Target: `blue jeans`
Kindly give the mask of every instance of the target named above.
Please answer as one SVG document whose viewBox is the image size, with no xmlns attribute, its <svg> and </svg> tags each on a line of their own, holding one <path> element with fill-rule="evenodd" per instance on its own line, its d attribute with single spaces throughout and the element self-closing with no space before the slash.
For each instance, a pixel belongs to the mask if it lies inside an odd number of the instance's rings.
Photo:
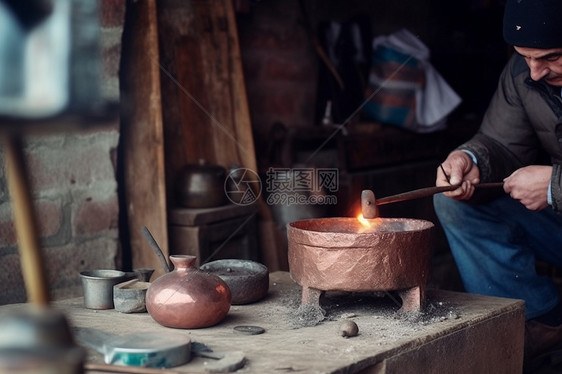
<svg viewBox="0 0 562 374">
<path fill-rule="evenodd" d="M 448 240 L 450 248 L 460 273 L 466 291 L 483 295 L 522 299 L 526 302 L 526 318 L 531 319 L 544 314 L 556 306 L 559 299 L 557 288 L 549 277 L 538 275 L 535 269 L 535 259 L 540 259 L 557 266 L 562 266 L 562 216 L 555 212 L 549 207 L 540 211 L 530 211 L 517 201 L 507 196 L 501 197 L 484 204 L 471 204 L 454 200 L 438 193 L 434 198 L 434 208 Z"/>
</svg>

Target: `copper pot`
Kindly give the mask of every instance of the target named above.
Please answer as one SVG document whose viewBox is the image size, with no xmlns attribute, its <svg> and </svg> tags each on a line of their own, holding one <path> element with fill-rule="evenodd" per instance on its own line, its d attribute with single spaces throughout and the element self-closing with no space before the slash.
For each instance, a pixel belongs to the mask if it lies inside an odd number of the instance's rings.
<svg viewBox="0 0 562 374">
<path fill-rule="evenodd" d="M 146 296 L 146 307 L 148 312 L 155 321 L 164 326 L 175 328 L 199 328 L 212 326 L 220 322 L 227 314 L 231 305 L 231 292 L 228 286 L 222 279 L 215 275 L 201 271 L 195 266 L 196 256 L 184 255 L 173 255 L 169 257 L 174 266 L 174 270 L 158 278 L 149 286 Z"/>
<path fill-rule="evenodd" d="M 288 257 L 291 276 L 303 288 L 302 303 L 319 304 L 319 297 L 322 292 L 332 290 L 357 292 L 398 290 L 403 302 L 401 311 L 411 311 L 418 310 L 423 306 L 425 299 L 425 289 L 429 277 L 434 224 L 424 220 L 392 218 L 378 218 L 368 220 L 373 227 L 366 229 L 357 219 L 337 217 L 296 221 L 287 225 L 288 237 Z"/>
<path fill-rule="evenodd" d="M 202 159 L 196 164 L 186 164 L 180 171 L 176 180 L 176 194 L 178 205 L 188 208 L 206 208 L 220 206 L 226 204 L 226 196 L 224 186 L 226 178 L 226 169 L 218 165 L 212 165 Z"/>
</svg>

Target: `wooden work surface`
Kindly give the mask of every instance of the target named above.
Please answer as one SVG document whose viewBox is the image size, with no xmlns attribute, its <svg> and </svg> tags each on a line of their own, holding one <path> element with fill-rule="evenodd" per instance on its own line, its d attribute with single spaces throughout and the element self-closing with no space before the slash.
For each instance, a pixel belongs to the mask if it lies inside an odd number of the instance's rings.
<svg viewBox="0 0 562 374">
<path fill-rule="evenodd" d="M 215 327 L 186 330 L 165 328 L 154 321 L 147 313 L 123 314 L 113 310 L 88 310 L 83 307 L 81 297 L 54 303 L 54 307 L 63 310 L 73 327 L 98 329 L 108 333 L 121 334 L 153 331 L 165 334 L 187 334 L 192 341 L 204 343 L 216 352 L 243 351 L 248 361 L 239 373 L 416 373 L 443 373 L 447 372 L 466 373 L 503 372 L 516 373 L 522 362 L 524 310 L 524 303 L 519 300 L 496 298 L 444 291 L 428 291 L 427 307 L 422 315 L 406 318 L 395 315 L 399 305 L 394 304 L 391 297 L 376 297 L 372 294 L 326 293 L 320 304 L 327 312 L 325 320 L 313 326 L 302 327 L 310 323 L 310 308 L 299 308 L 301 289 L 286 272 L 270 273 L 270 289 L 266 299 L 248 305 L 232 306 L 226 318 Z M 170 370 L 181 373 L 204 373 L 206 359 L 194 356 L 188 364 Z M 342 320 L 354 320 L 359 327 L 359 335 L 346 339 L 338 333 Z M 267 331 L 259 335 L 246 335 L 235 332 L 233 328 L 239 325 L 253 325 L 262 327 Z M 89 349 L 88 362 L 103 363 L 103 355 Z M 0 313 L 17 308 L 17 304 L 0 307 Z"/>
</svg>

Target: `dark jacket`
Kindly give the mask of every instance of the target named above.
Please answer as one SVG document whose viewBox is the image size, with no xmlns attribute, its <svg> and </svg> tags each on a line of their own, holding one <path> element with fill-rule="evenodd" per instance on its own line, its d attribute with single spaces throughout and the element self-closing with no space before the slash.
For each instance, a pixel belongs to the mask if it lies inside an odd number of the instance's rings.
<svg viewBox="0 0 562 374">
<path fill-rule="evenodd" d="M 481 128 L 473 138 L 458 148 L 472 151 L 477 158 L 481 182 L 501 181 L 517 169 L 528 165 L 545 164 L 543 155 L 547 156 L 546 163 L 554 166 L 551 180 L 552 206 L 555 211 L 562 211 L 562 99 L 560 95 L 560 87 L 553 87 L 541 81 L 537 83 L 530 78 L 528 65 L 520 55 L 514 54 L 501 74 L 498 87 L 485 114 Z"/>
</svg>

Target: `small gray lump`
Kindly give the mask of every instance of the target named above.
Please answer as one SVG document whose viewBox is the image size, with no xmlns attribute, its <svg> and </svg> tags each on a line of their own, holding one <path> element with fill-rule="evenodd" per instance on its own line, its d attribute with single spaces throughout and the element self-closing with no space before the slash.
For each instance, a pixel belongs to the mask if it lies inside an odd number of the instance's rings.
<svg viewBox="0 0 562 374">
<path fill-rule="evenodd" d="M 355 336 L 357 335 L 359 330 L 357 324 L 353 321 L 349 320 L 345 320 L 347 321 L 342 322 L 339 327 L 339 333 L 341 336 L 346 338 Z"/>
</svg>

